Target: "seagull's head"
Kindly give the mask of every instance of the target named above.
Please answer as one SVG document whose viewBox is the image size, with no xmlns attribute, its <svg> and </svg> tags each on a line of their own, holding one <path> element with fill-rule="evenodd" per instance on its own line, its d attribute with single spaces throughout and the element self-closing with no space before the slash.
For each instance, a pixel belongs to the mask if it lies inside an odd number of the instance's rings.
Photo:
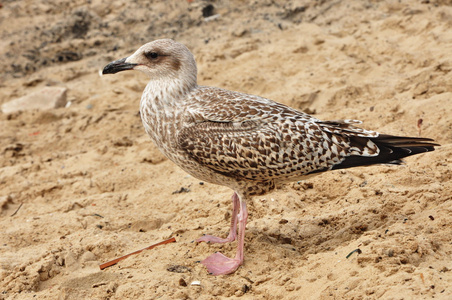
<svg viewBox="0 0 452 300">
<path fill-rule="evenodd" d="M 130 70 L 138 70 L 150 76 L 151 79 L 164 79 L 169 78 L 174 79 L 178 78 L 183 79 L 189 79 L 184 77 L 194 77 L 195 83 L 197 70 L 195 61 L 193 55 L 186 46 L 170 39 L 160 39 L 148 43 L 140 47 L 135 53 L 128 57 L 117 60 L 110 63 L 104 67 L 102 74 L 113 74 L 121 71 Z"/>
</svg>

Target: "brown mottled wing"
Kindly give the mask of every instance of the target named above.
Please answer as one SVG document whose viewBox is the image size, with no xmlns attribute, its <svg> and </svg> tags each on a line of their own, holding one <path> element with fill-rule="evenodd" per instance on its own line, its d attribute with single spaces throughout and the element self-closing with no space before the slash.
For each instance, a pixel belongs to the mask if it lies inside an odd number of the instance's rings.
<svg viewBox="0 0 452 300">
<path fill-rule="evenodd" d="M 197 110 L 192 112 L 193 122 L 189 122 L 179 133 L 178 140 L 179 145 L 193 160 L 222 174 L 244 179 L 263 180 L 286 179 L 300 177 L 310 173 L 327 170 L 338 164 L 353 151 L 348 144 L 348 138 L 338 133 L 347 130 L 353 130 L 350 125 L 340 121 L 329 123 L 322 123 L 318 120 L 310 116 L 269 100 L 254 96 L 220 90 L 209 97 L 209 106 L 197 106 Z M 372 155 L 379 149 L 370 147 L 367 154 Z M 363 136 L 368 134 L 363 131 Z"/>
</svg>

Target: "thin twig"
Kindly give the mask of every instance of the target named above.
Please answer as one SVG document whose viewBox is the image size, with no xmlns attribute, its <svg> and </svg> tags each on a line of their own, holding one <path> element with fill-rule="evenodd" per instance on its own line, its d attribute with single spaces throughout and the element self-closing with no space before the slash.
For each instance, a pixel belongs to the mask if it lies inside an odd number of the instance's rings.
<svg viewBox="0 0 452 300">
<path fill-rule="evenodd" d="M 354 250 L 347 255 L 346 258 L 347 260 L 353 253 L 358 252 L 356 253 L 360 254 L 363 252 L 358 248 Z"/>
<path fill-rule="evenodd" d="M 176 242 L 176 239 L 173 237 L 169 239 L 153 245 L 147 247 L 128 254 L 123 256 L 99 265 L 100 269 L 102 270 L 117 263 L 122 260 L 132 255 L 137 254 L 145 250 L 149 250 L 155 247 L 165 244 L 173 242 Z"/>
<path fill-rule="evenodd" d="M 17 213 L 22 206 L 23 205 L 23 201 L 16 210 L 11 216 L 12 217 L 17 214 Z"/>
</svg>

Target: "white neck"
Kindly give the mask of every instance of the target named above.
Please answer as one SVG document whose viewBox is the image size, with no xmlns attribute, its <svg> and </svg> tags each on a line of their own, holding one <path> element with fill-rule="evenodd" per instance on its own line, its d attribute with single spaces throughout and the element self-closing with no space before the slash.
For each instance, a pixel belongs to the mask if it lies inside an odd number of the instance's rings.
<svg viewBox="0 0 452 300">
<path fill-rule="evenodd" d="M 140 105 L 142 109 L 144 105 L 173 106 L 177 104 L 180 100 L 184 99 L 184 96 L 197 87 L 197 82 L 196 65 L 192 71 L 190 67 L 176 74 L 179 76 L 168 76 L 155 78 L 151 78 L 146 87 L 142 96 Z"/>
</svg>

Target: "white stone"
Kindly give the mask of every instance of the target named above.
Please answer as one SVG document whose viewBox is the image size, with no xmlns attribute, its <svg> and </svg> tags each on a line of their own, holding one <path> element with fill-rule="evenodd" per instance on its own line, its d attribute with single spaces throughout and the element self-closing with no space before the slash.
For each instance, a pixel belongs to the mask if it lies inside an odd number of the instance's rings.
<svg viewBox="0 0 452 300">
<path fill-rule="evenodd" d="M 18 111 L 33 110 L 35 109 L 40 110 L 47 110 L 55 108 L 64 107 L 66 104 L 66 98 L 67 88 L 63 87 L 46 87 L 42 89 L 24 96 L 5 103 L 2 106 L 2 112 L 6 114 L 13 113 Z"/>
</svg>

